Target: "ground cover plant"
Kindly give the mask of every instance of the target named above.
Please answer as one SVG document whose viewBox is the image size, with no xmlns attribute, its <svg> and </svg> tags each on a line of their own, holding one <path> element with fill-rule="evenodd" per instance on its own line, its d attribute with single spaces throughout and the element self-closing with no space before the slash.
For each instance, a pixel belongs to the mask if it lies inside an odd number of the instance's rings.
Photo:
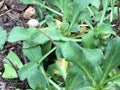
<svg viewBox="0 0 120 90">
<path fill-rule="evenodd" d="M 119 69 L 120 61 L 119 55 L 120 51 L 120 38 L 114 29 L 113 30 L 114 24 L 111 22 L 119 17 L 119 1 L 115 0 L 22 0 L 20 1 L 26 4 L 33 4 L 36 11 L 37 18 L 40 24 L 36 27 L 29 26 L 28 28 L 18 26 L 14 27 L 10 33 L 7 38 L 6 32 L 1 27 L 1 33 L 0 38 L 1 40 L 0 45 L 0 49 L 2 49 L 5 42 L 7 41 L 13 43 L 13 42 L 22 41 L 23 45 L 22 46 L 22 51 L 27 59 L 23 61 L 11 50 L 4 59 L 4 67 L 5 69 L 2 77 L 10 79 L 14 78 L 18 78 L 22 81 L 27 80 L 29 87 L 25 89 L 38 90 L 119 90 L 120 86 L 120 73 Z M 20 88 L 15 88 L 18 89 Z"/>
</svg>

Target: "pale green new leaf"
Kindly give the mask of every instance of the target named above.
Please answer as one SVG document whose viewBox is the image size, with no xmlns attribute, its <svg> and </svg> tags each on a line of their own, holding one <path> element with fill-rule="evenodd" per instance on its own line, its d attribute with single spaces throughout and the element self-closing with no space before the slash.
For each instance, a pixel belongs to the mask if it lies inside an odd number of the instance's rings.
<svg viewBox="0 0 120 90">
<path fill-rule="evenodd" d="M 0 50 L 3 49 L 3 45 L 4 45 L 7 39 L 7 34 L 5 30 L 4 31 L 2 27 L 0 27 Z"/>
<path fill-rule="evenodd" d="M 22 68 L 23 66 L 23 65 L 20 59 L 19 58 L 14 52 L 10 51 L 8 55 L 4 58 L 4 62 L 10 65 L 12 65 L 13 63 L 14 67 L 16 67 L 18 69 Z"/>
<path fill-rule="evenodd" d="M 8 64 L 4 64 L 5 71 L 4 72 L 2 76 L 4 78 L 9 78 L 9 79 L 13 78 L 17 78 L 18 77 L 16 72 L 14 68 L 10 65 Z"/>
</svg>

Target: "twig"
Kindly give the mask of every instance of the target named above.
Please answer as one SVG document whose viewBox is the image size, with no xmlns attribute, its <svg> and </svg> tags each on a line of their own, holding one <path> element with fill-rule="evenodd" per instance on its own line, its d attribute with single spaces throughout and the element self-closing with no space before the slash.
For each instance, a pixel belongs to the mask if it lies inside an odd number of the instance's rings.
<svg viewBox="0 0 120 90">
<path fill-rule="evenodd" d="M 0 14 L 0 17 L 12 11 L 14 9 L 11 9 L 9 10 L 4 13 Z"/>
<path fill-rule="evenodd" d="M 39 28 L 38 28 L 40 32 L 44 34 L 52 43 L 56 46 L 55 42 L 53 40 L 49 35 L 44 32 Z"/>
</svg>

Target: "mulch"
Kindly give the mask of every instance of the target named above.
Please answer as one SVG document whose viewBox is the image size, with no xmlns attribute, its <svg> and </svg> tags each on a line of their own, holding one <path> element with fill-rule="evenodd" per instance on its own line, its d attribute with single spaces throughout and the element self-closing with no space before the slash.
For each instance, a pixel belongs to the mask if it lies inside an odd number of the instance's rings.
<svg viewBox="0 0 120 90">
<path fill-rule="evenodd" d="M 14 28 L 16 26 L 21 26 L 25 27 L 24 26 L 27 21 L 27 19 L 26 21 L 23 17 L 23 14 L 26 9 L 29 6 L 22 3 L 18 0 L 4 0 L 4 1 L 3 5 L 0 6 L 0 26 L 4 28 L 7 31 L 8 35 L 12 28 Z M 19 57 L 22 60 L 26 59 L 25 58 L 22 52 L 22 44 L 21 42 L 17 42 L 13 43 L 6 42 L 4 46 L 3 50 L 0 51 L 0 90 L 16 90 L 14 89 L 19 88 L 23 90 L 24 90 L 29 87 L 25 79 L 25 81 L 20 81 L 18 78 L 14 79 L 4 79 L 2 78 L 2 74 L 4 71 L 3 62 L 4 64 L 3 59 L 7 54 L 8 54 L 10 50 L 14 51 Z M 0 0 L 0 5 L 1 3 L 3 0 Z M 24 64 L 24 61 L 23 62 Z"/>
</svg>

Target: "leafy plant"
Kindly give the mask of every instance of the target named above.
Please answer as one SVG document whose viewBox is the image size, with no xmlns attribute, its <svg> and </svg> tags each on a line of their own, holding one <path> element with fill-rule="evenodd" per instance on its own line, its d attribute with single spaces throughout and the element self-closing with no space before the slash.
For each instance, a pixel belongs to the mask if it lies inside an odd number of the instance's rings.
<svg viewBox="0 0 120 90">
<path fill-rule="evenodd" d="M 108 43 L 106 50 L 105 55 L 102 53 L 101 49 L 88 49 L 80 47 L 77 43 L 73 42 L 66 42 L 62 50 L 64 58 L 70 62 L 72 62 L 76 67 L 76 69 L 79 68 L 81 73 L 78 73 L 74 71 L 75 72 L 71 71 L 70 72 L 69 74 L 68 72 L 68 76 L 71 82 L 68 82 L 66 79 L 67 84 L 70 84 L 68 85 L 73 87 L 68 87 L 70 88 L 66 90 L 76 90 L 74 86 L 74 84 L 76 85 L 76 83 L 74 83 L 73 85 L 72 81 L 76 80 L 76 82 L 82 81 L 81 82 L 85 84 L 81 85 L 83 84 L 79 84 L 79 86 L 77 86 L 79 88 L 87 90 L 87 89 L 92 90 L 108 90 L 109 88 L 109 82 L 111 82 L 115 80 L 120 78 L 120 76 L 119 72 L 117 72 L 112 76 L 110 76 L 110 74 L 113 70 L 117 68 L 118 65 L 120 65 L 119 60 L 119 50 L 120 38 L 116 38 L 112 40 Z M 75 78 L 76 77 L 82 74 L 83 74 L 80 79 L 77 79 L 80 81 L 78 81 L 72 76 L 71 76 L 72 72 Z M 84 79 L 89 79 L 85 81 Z M 75 70 L 75 67 L 74 68 Z M 69 75 L 70 74 L 70 77 Z"/>
<path fill-rule="evenodd" d="M 24 54 L 27 58 L 28 62 L 24 64 L 22 62 L 14 52 L 10 51 L 8 55 L 5 57 L 4 62 L 5 71 L 2 77 L 5 78 L 20 78 L 21 81 L 27 79 L 29 85 L 31 89 L 38 90 L 80 90 L 112 90 L 109 88 L 119 88 L 119 81 L 115 81 L 120 78 L 119 72 L 117 68 L 120 65 L 119 60 L 119 50 L 120 38 L 111 39 L 111 35 L 116 36 L 115 32 L 112 28 L 110 23 L 114 18 L 114 7 L 116 0 L 95 0 L 97 1 L 91 0 L 22 0 L 20 1 L 26 4 L 34 4 L 35 6 L 36 12 L 40 22 L 40 27 L 35 28 L 35 27 L 24 28 L 22 27 L 14 27 L 10 33 L 8 38 L 8 42 L 23 41 L 23 45 L 22 49 Z M 41 16 L 43 7 L 46 15 L 44 20 L 40 20 Z M 106 14 L 109 9 L 111 10 L 110 14 Z M 52 57 L 48 58 L 52 53 L 53 55 Z M 95 21 L 96 25 L 92 22 Z M 51 61 L 53 63 L 47 63 Z M 52 61 L 53 56 L 54 60 Z M 104 5 L 101 7 L 100 5 Z M 49 5 L 50 7 L 46 6 Z M 8 71 L 11 70 L 11 72 Z"/>
</svg>

